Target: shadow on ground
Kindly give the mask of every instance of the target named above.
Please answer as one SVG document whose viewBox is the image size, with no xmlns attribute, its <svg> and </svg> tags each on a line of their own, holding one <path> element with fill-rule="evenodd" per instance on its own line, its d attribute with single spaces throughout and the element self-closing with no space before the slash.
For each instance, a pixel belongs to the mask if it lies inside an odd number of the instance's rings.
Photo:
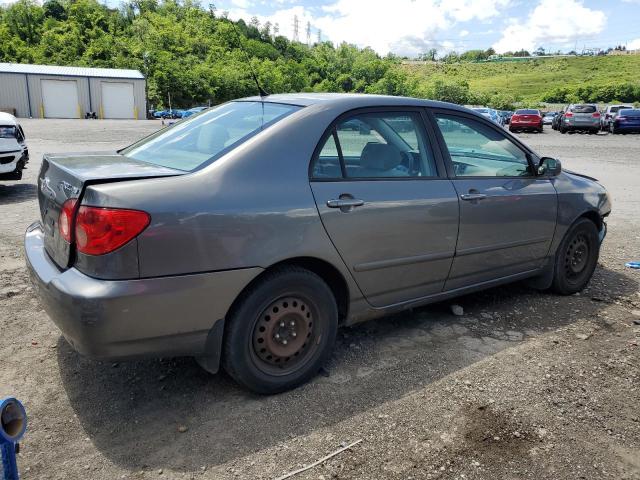
<svg viewBox="0 0 640 480">
<path fill-rule="evenodd" d="M 342 330 L 325 375 L 294 391 L 270 397 L 256 396 L 241 389 L 225 374 L 210 376 L 200 369 L 193 360 L 184 358 L 122 363 L 98 362 L 85 359 L 73 352 L 61 337 L 58 346 L 58 360 L 63 383 L 71 404 L 90 439 L 107 458 L 127 469 L 166 468 L 182 471 L 193 471 L 205 466 L 217 465 L 338 422 L 378 405 L 400 397 L 525 339 L 596 314 L 612 296 L 626 295 L 638 289 L 635 280 L 610 270 L 598 269 L 589 290 L 579 296 L 563 297 L 537 292 L 519 284 L 498 288 L 454 301 L 465 308 L 465 316 L 456 317 L 449 313 L 449 304 L 439 304 L 370 322 Z M 184 434 L 177 431 L 181 424 L 189 428 Z"/>
<path fill-rule="evenodd" d="M 5 205 L 24 202 L 32 199 L 36 197 L 37 191 L 36 185 L 28 183 L 15 183 L 6 185 L 0 184 L 0 205 Z"/>
</svg>

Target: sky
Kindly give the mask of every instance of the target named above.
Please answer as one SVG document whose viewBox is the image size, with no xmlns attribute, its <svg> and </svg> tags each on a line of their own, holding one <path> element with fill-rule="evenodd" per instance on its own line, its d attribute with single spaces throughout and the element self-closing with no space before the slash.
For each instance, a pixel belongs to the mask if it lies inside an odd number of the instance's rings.
<svg viewBox="0 0 640 480">
<path fill-rule="evenodd" d="M 435 47 L 442 54 L 452 50 L 459 51 L 493 48 L 499 53 L 524 49 L 533 51 L 542 46 L 547 51 L 581 51 L 585 48 L 606 48 L 624 44 L 631 49 L 640 48 L 640 0 L 386 0 L 212 0 L 219 13 L 226 12 L 232 20 L 242 18 L 248 22 L 255 15 L 262 24 L 268 21 L 279 24 L 279 33 L 292 39 L 295 16 L 299 21 L 299 41 L 307 42 L 307 23 L 311 26 L 311 42 L 317 41 L 319 31 L 322 39 L 338 43 L 344 41 L 363 47 L 370 47 L 383 56 L 389 53 L 414 57 Z"/>
</svg>

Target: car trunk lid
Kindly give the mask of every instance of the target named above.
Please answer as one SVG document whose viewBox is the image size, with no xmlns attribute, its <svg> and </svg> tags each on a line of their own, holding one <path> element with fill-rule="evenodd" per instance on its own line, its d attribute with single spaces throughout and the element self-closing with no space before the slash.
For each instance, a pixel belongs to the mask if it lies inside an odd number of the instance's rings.
<svg viewBox="0 0 640 480">
<path fill-rule="evenodd" d="M 45 250 L 60 268 L 67 268 L 72 260 L 72 246 L 60 234 L 58 222 L 63 205 L 67 200 L 81 197 L 87 185 L 137 179 L 179 175 L 185 172 L 133 160 L 115 153 L 86 153 L 61 155 L 57 154 L 45 154 L 43 160 L 38 180 L 38 196 L 41 219 L 45 235 Z"/>
</svg>

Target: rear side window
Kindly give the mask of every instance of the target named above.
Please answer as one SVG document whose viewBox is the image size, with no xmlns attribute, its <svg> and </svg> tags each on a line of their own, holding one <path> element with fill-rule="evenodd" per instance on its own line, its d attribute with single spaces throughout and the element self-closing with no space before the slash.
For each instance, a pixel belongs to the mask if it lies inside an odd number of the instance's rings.
<svg viewBox="0 0 640 480">
<path fill-rule="evenodd" d="M 456 177 L 510 177 L 531 176 L 530 167 L 525 153 L 500 132 L 478 121 L 469 118 L 443 114 L 436 114 L 437 123 L 443 136 L 450 155 Z"/>
<path fill-rule="evenodd" d="M 597 111 L 596 106 L 592 105 L 576 105 L 572 107 L 571 106 L 570 111 L 574 113 L 594 113 Z"/>
<path fill-rule="evenodd" d="M 238 146 L 252 136 L 301 108 L 297 106 L 265 102 L 230 102 L 191 117 L 157 133 L 121 151 L 126 157 L 145 162 L 185 171 L 191 171 L 205 164 L 210 163 L 225 153 Z"/>
<path fill-rule="evenodd" d="M 372 178 L 433 177 L 438 176 L 431 147 L 423 131 L 421 116 L 415 112 L 385 112 L 383 113 L 366 113 L 349 117 L 339 122 L 326 140 L 313 162 L 312 175 L 313 179 L 335 179 L 340 178 L 363 179 Z"/>
</svg>

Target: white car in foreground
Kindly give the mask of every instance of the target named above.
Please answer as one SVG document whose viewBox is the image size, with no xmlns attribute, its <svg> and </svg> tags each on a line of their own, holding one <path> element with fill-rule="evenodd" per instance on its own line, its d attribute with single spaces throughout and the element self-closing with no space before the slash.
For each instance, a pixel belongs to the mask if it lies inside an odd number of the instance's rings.
<svg viewBox="0 0 640 480">
<path fill-rule="evenodd" d="M 29 155 L 25 140 L 25 136 L 22 128 L 18 123 L 16 118 L 11 114 L 0 112 L 0 180 L 20 180 L 22 177 L 22 172 L 28 162 Z"/>
</svg>

